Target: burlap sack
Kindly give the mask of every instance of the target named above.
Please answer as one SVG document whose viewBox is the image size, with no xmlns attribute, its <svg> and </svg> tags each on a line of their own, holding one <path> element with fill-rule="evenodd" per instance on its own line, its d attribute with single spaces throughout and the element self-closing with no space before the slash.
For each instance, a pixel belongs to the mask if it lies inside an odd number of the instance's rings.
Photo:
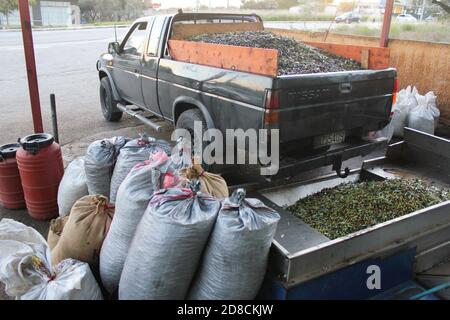
<svg viewBox="0 0 450 320">
<path fill-rule="evenodd" d="M 54 250 L 53 249 L 57 244 L 63 231 L 64 227 L 68 220 L 69 216 L 70 215 L 66 215 L 66 216 L 51 220 L 47 240 L 50 250 Z"/>
<path fill-rule="evenodd" d="M 201 192 L 208 194 L 212 196 L 220 199 L 225 198 L 229 196 L 228 187 L 226 181 L 219 175 L 207 172 L 198 164 L 194 164 L 194 165 L 180 170 L 181 186 L 186 187 L 191 180 L 199 180 L 201 184 Z"/>
<path fill-rule="evenodd" d="M 72 208 L 70 215 L 59 240 L 52 252 L 52 263 L 55 265 L 66 258 L 70 258 L 89 263 L 89 264 L 95 271 L 98 267 L 100 250 L 108 231 L 113 217 L 114 211 L 113 207 L 109 206 L 107 197 L 99 195 L 90 195 L 82 198 L 76 202 Z"/>
</svg>

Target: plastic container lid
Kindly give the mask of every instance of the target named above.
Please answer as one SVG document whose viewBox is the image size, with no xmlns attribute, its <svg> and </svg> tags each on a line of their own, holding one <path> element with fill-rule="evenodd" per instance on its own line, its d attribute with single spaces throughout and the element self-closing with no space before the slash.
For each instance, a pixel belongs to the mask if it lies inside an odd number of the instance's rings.
<svg viewBox="0 0 450 320">
<path fill-rule="evenodd" d="M 12 144 L 8 144 L 0 146 L 0 162 L 2 159 L 6 159 L 15 158 L 17 150 L 20 148 L 20 144 L 16 143 Z"/>
<path fill-rule="evenodd" d="M 20 140 L 20 144 L 23 149 L 27 151 L 36 152 L 40 151 L 39 150 L 49 146 L 53 144 L 54 140 L 53 136 L 49 134 L 45 133 L 38 133 L 40 134 L 35 134 L 29 135 L 21 139 Z"/>
</svg>

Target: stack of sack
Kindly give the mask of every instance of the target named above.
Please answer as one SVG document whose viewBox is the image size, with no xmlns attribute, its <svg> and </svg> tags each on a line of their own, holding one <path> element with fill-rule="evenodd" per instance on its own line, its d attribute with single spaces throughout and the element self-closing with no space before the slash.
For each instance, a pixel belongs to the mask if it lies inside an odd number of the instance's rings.
<svg viewBox="0 0 450 320">
<path fill-rule="evenodd" d="M 195 278 L 189 291 L 188 299 L 201 300 L 249 300 L 255 298 L 265 276 L 269 252 L 280 215 L 257 199 L 244 199 L 246 195 L 244 189 L 238 189 L 229 199 L 224 199 Z"/>
<path fill-rule="evenodd" d="M 57 199 L 59 210 L 59 216 L 63 217 L 69 214 L 72 207 L 75 202 L 79 199 L 89 194 L 86 180 L 85 165 L 85 157 L 78 157 L 69 164 L 65 171 L 62 179 L 59 186 Z"/>
<path fill-rule="evenodd" d="M 58 190 L 58 198 L 59 216 L 63 217 L 69 214 L 75 202 L 85 196 L 91 194 L 91 195 L 98 194 L 109 197 L 111 176 L 112 175 L 115 162 L 120 150 L 126 143 L 129 139 L 122 137 L 112 137 L 114 138 L 99 140 L 95 141 L 89 145 L 86 155 L 82 157 L 78 157 L 69 164 L 65 171 Z"/>
<path fill-rule="evenodd" d="M 266 269 L 269 252 L 279 218 L 277 213 L 255 199 L 245 199 L 245 190 L 239 189 L 229 198 L 227 183 L 221 176 L 204 171 L 200 165 L 192 162 L 190 147 L 180 140 L 172 153 L 167 143 L 144 137 L 132 140 L 121 137 L 96 141 L 90 145 L 86 156 L 78 158 L 69 165 L 60 187 L 60 217 L 51 222 L 47 243 L 34 229 L 6 219 L 0 221 L 0 280 L 5 282 L 8 294 L 19 299 L 102 299 L 101 289 L 109 296 L 116 294 L 121 299 L 254 299 L 261 285 Z M 109 201 L 108 195 L 115 196 L 115 205 Z M 96 282 L 96 277 L 101 280 L 101 288 Z"/>
<path fill-rule="evenodd" d="M 166 153 L 161 150 L 151 156 L 149 160 L 135 166 L 127 176 L 119 188 L 116 201 L 115 214 L 110 230 L 102 246 L 100 257 L 100 275 L 105 289 L 111 294 L 115 293 L 119 284 L 120 277 L 132 238 L 154 192 L 164 188 L 172 187 L 173 180 L 168 181 L 164 178 L 171 172 L 173 176 L 170 160 Z"/>
<path fill-rule="evenodd" d="M 192 181 L 200 181 L 200 191 L 211 196 L 221 199 L 228 197 L 228 187 L 224 179 L 219 175 L 211 173 L 205 171 L 200 164 L 194 164 L 186 168 L 180 170 L 180 179 L 181 177 L 180 186 L 185 188 Z"/>
<path fill-rule="evenodd" d="M 137 227 L 148 206 L 148 204 L 154 192 L 164 189 L 174 187 L 180 183 L 180 176 L 178 171 L 192 164 L 190 149 L 186 142 L 180 139 L 177 143 L 171 155 L 165 151 L 165 148 L 155 149 L 146 161 L 140 163 L 134 166 L 123 181 L 118 189 L 115 206 L 115 215 L 109 232 L 102 246 L 100 258 L 100 275 L 105 289 L 112 295 L 117 293 L 120 278 L 129 248 Z"/>
<path fill-rule="evenodd" d="M 397 102 L 393 105 L 391 122 L 382 130 L 377 133 L 376 137 L 387 137 L 390 141 L 393 136 L 402 138 L 404 135 L 404 128 L 407 127 L 430 134 L 434 134 L 439 119 L 440 113 L 439 109 L 437 107 L 437 98 L 431 90 L 424 96 L 420 95 L 416 87 L 409 86 L 407 88 L 399 91 L 397 95 Z"/>
<path fill-rule="evenodd" d="M 117 193 L 115 215 L 109 232 L 102 247 L 100 259 L 100 273 L 103 285 L 110 294 L 116 293 L 118 288 L 125 261 L 129 251 L 132 239 L 154 193 L 162 189 L 172 188 L 178 186 L 187 186 L 188 182 L 187 173 L 193 171 L 189 176 L 190 180 L 200 176 L 194 172 L 194 168 L 201 173 L 200 186 L 202 190 L 207 190 L 206 194 L 223 198 L 228 195 L 228 188 L 224 179 L 220 176 L 204 172 L 200 166 L 192 166 L 192 162 L 190 149 L 183 140 L 178 142 L 170 158 L 163 150 L 150 155 L 150 159 L 135 166 L 122 183 Z"/>
<path fill-rule="evenodd" d="M 112 137 L 114 138 L 100 140 L 96 141 L 89 145 L 86 155 L 85 160 L 86 184 L 87 182 L 88 191 L 90 195 L 102 195 L 109 198 L 111 180 L 116 160 L 121 148 L 128 142 L 128 139 L 124 137 Z"/>
<path fill-rule="evenodd" d="M 125 262 L 119 285 L 119 299 L 254 299 L 262 283 L 265 274 L 269 252 L 279 218 L 278 214 L 255 199 L 245 199 L 245 191 L 239 190 L 231 197 L 221 202 L 217 199 L 200 191 L 201 185 L 199 181 L 191 180 L 188 188 L 173 188 L 156 192 L 151 199 L 148 207 L 138 226 Z"/>
<path fill-rule="evenodd" d="M 2 219 L 0 223 L 0 281 L 4 283 L 6 295 L 19 300 L 103 300 L 102 293 L 87 263 L 71 259 L 66 259 L 52 267 L 50 250 L 45 240 L 37 231 L 18 222 L 8 219 Z"/>
<path fill-rule="evenodd" d="M 134 166 L 149 159 L 150 155 L 158 151 L 163 151 L 170 156 L 171 147 L 167 142 L 160 140 L 156 140 L 145 135 L 141 135 L 140 138 L 129 141 L 125 146 L 121 148 L 114 169 L 111 180 L 110 194 L 109 197 L 111 203 L 115 203 L 118 189 L 125 178 Z"/>
<path fill-rule="evenodd" d="M 430 134 L 434 135 L 435 130 L 439 121 L 440 113 L 436 103 L 437 98 L 433 92 L 429 92 L 424 96 L 417 94 L 416 98 L 418 106 L 412 109 L 408 117 L 408 127 Z"/>
<path fill-rule="evenodd" d="M 218 212 L 220 208 L 220 202 L 211 196 L 198 192 L 201 185 L 197 182 L 189 188 L 174 188 L 157 191 L 152 197 L 148 207 L 138 226 L 130 247 L 124 266 L 119 285 L 119 299 L 143 300 L 182 299 L 186 297 L 192 279 L 197 269 L 202 253 L 214 224 Z"/>
<path fill-rule="evenodd" d="M 142 133 L 139 138 L 131 140 L 122 136 L 105 139 L 95 141 L 89 145 L 86 155 L 78 158 L 71 162 L 66 169 L 58 190 L 58 200 L 59 212 L 60 218 L 68 215 L 74 203 L 85 195 L 102 195 L 108 197 L 111 203 L 115 203 L 118 188 L 132 168 L 137 164 L 149 159 L 150 155 L 158 150 L 162 150 L 170 156 L 171 151 L 171 147 L 169 143 L 149 137 Z"/>
<path fill-rule="evenodd" d="M 49 243 L 51 243 L 52 263 L 56 265 L 65 259 L 70 258 L 88 263 L 91 267 L 95 274 L 98 270 L 100 253 L 103 242 L 109 230 L 114 214 L 114 207 L 109 204 L 107 197 L 100 195 L 88 195 L 78 200 L 71 209 L 69 216 L 65 217 L 61 217 L 52 222 L 50 228 L 48 238 Z"/>
</svg>

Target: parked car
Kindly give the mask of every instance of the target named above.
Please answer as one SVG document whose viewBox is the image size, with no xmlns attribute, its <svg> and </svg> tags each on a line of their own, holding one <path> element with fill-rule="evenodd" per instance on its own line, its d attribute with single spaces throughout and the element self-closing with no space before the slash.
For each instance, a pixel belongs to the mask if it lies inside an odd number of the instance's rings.
<svg viewBox="0 0 450 320">
<path fill-rule="evenodd" d="M 336 17 L 335 20 L 336 23 L 342 23 L 340 22 L 347 23 L 359 23 L 360 21 L 360 17 L 359 15 L 352 12 L 348 12 L 346 13 L 345 13 Z"/>
<path fill-rule="evenodd" d="M 410 14 L 401 14 L 396 17 L 396 21 L 402 23 L 414 23 L 418 21 L 417 18 L 416 18 Z"/>
<path fill-rule="evenodd" d="M 429 16 L 425 19 L 423 20 L 426 22 L 436 22 L 438 21 L 438 17 L 430 15 L 431 16 Z"/>
<path fill-rule="evenodd" d="M 289 13 L 292 14 L 301 14 L 303 10 L 302 7 L 298 6 L 293 6 L 295 7 L 290 7 L 289 9 Z"/>
<path fill-rule="evenodd" d="M 314 155 L 314 160 L 303 164 L 303 168 L 319 167 L 349 158 L 360 155 L 372 148 L 363 139 L 369 132 L 379 130 L 389 123 L 396 82 L 396 69 L 368 70 L 282 76 L 275 77 L 175 60 L 171 55 L 168 44 L 176 26 L 181 33 L 183 26 L 192 26 L 195 19 L 197 29 L 208 20 L 223 23 L 262 24 L 261 18 L 255 15 L 180 13 L 175 15 L 161 15 L 142 18 L 135 22 L 121 43 L 115 42 L 109 44 L 108 52 L 102 55 L 97 64 L 100 86 L 100 100 L 104 118 L 109 121 L 120 121 L 123 112 L 129 113 L 154 128 L 158 128 L 158 124 L 138 113 L 142 110 L 173 123 L 177 127 L 193 131 L 195 121 L 201 121 L 204 128 L 218 128 L 225 137 L 227 129 L 257 130 L 267 128 L 279 128 L 280 155 L 289 155 L 302 149 L 301 157 Z M 334 150 L 330 155 L 327 149 L 332 145 L 341 145 L 342 152 Z M 287 170 L 295 171 L 302 170 L 291 162 Z"/>
</svg>

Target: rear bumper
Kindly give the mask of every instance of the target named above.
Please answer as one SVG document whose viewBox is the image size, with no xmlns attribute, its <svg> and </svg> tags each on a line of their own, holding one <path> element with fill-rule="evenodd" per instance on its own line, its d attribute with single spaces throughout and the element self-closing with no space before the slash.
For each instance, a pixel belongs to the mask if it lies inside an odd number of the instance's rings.
<svg viewBox="0 0 450 320">
<path fill-rule="evenodd" d="M 314 155 L 305 155 L 301 157 L 285 157 L 280 159 L 278 173 L 272 176 L 264 176 L 260 175 L 260 169 L 264 167 L 259 165 L 242 167 L 238 170 L 232 166 L 227 166 L 219 170 L 227 181 L 230 190 L 234 190 L 238 188 L 244 188 L 248 191 L 259 190 L 281 185 L 289 181 L 296 181 L 299 179 L 308 179 L 316 177 L 319 169 L 324 176 L 328 166 L 336 164 L 336 160 L 341 162 L 347 160 L 361 156 L 365 156 L 380 150 L 386 149 L 388 145 L 388 140 L 384 138 L 380 138 L 372 141 L 363 141 L 342 143 L 334 146 L 327 152 Z M 343 172 L 346 167 L 342 167 L 340 171 Z M 356 168 L 350 168 L 352 172 Z"/>
<path fill-rule="evenodd" d="M 384 138 L 381 138 L 370 141 L 362 141 L 351 143 L 344 143 L 333 146 L 328 152 L 322 154 L 297 158 L 286 157 L 280 161 L 280 168 L 275 178 L 283 178 L 293 176 L 299 173 L 317 168 L 323 167 L 335 164 L 336 159 L 339 158 L 343 161 L 360 156 L 364 156 L 381 149 L 386 148 L 388 144 L 388 140 Z"/>
</svg>

